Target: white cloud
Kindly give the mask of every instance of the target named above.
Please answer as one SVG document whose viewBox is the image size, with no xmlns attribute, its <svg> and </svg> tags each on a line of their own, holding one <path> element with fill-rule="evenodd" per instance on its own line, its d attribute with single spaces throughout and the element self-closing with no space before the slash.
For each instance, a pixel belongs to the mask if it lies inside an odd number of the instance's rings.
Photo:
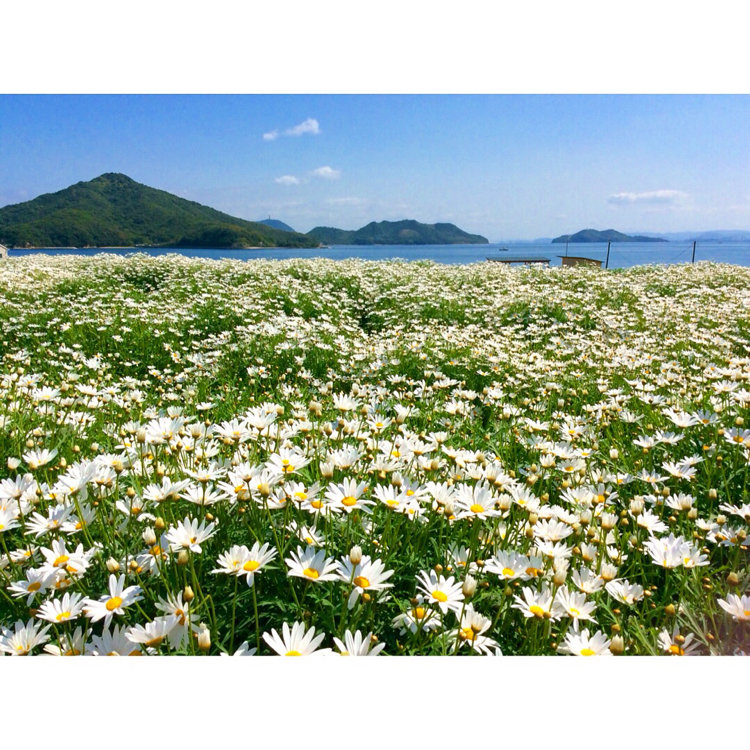
<svg viewBox="0 0 750 750">
<path fill-rule="evenodd" d="M 309 118 L 299 124 L 286 130 L 284 134 L 288 136 L 300 136 L 307 133 L 316 135 L 321 133 L 318 121 L 312 118 Z"/>
<path fill-rule="evenodd" d="M 300 136 L 307 134 L 317 135 L 321 133 L 319 122 L 313 118 L 309 118 L 292 127 L 285 130 L 281 134 L 278 129 L 271 130 L 263 134 L 263 139 L 267 141 L 272 141 L 277 139 L 280 135 L 293 137 Z"/>
<path fill-rule="evenodd" d="M 337 179 L 341 176 L 341 171 L 334 169 L 329 166 L 323 166 L 319 168 L 312 171 L 312 175 L 326 179 Z"/>
<path fill-rule="evenodd" d="M 676 190 L 663 189 L 659 190 L 636 193 L 634 192 L 624 192 L 611 195 L 607 198 L 608 203 L 618 205 L 630 205 L 634 204 L 643 205 L 673 205 L 678 203 L 683 199 L 688 197 L 686 193 Z"/>
<path fill-rule="evenodd" d="M 296 185 L 300 184 L 300 179 L 292 175 L 284 175 L 279 177 L 275 178 L 275 182 L 279 184 L 286 185 Z"/>
</svg>

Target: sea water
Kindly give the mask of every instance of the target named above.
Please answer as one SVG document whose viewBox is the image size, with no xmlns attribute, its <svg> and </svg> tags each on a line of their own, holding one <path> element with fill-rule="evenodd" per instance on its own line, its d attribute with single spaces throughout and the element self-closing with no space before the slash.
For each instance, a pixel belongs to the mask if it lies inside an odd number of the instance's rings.
<svg viewBox="0 0 750 750">
<path fill-rule="evenodd" d="M 142 248 L 90 249 L 55 248 L 24 250 L 9 250 L 10 258 L 38 253 L 58 255 L 69 254 L 91 256 L 100 253 L 128 254 L 141 253 L 157 256 L 175 253 L 190 257 L 218 259 L 226 258 L 241 260 L 307 258 L 383 260 L 396 259 L 411 261 L 428 260 L 445 264 L 463 264 L 484 262 L 488 259 L 519 258 L 548 258 L 553 266 L 561 265 L 561 256 L 566 254 L 566 244 L 495 243 L 484 245 L 342 245 L 314 249 L 283 248 L 245 250 L 168 248 L 152 249 Z M 693 248 L 692 242 L 656 242 L 652 243 L 612 243 L 609 255 L 609 268 L 619 268 L 650 264 L 691 263 Z M 750 243 L 705 243 L 697 243 L 695 261 L 709 261 L 750 266 Z M 567 252 L 570 256 L 579 256 L 600 260 L 604 266 L 607 254 L 607 243 L 577 243 L 568 245 Z"/>
</svg>

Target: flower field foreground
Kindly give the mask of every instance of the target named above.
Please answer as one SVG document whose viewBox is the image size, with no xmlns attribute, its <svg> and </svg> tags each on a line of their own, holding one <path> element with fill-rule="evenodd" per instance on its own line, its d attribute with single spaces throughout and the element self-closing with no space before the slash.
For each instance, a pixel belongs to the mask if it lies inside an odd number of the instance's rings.
<svg viewBox="0 0 750 750">
<path fill-rule="evenodd" d="M 587 269 L 509 269 L 497 263 L 452 267 L 423 263 L 305 260 L 241 262 L 101 255 L 94 258 L 29 256 L 0 263 L 0 651 L 6 654 L 386 654 L 738 654 L 750 649 L 750 573 L 748 554 L 750 435 L 750 269 L 712 264 L 633 268 L 612 272 Z"/>
</svg>

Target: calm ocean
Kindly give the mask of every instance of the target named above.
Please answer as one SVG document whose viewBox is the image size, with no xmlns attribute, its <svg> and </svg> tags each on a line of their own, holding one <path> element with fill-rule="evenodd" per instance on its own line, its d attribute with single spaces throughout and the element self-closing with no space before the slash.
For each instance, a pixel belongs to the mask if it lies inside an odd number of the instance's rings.
<svg viewBox="0 0 750 750">
<path fill-rule="evenodd" d="M 9 257 L 18 257 L 37 253 L 50 254 L 69 254 L 91 256 L 104 252 L 125 255 L 139 252 L 154 256 L 176 253 L 186 256 L 217 259 L 226 258 L 244 260 L 267 259 L 308 258 L 384 260 L 397 258 L 410 261 L 427 260 L 447 264 L 463 264 L 483 262 L 488 258 L 519 257 L 542 257 L 550 259 L 550 265 L 561 265 L 560 256 L 565 254 L 565 244 L 516 244 L 399 246 L 333 246 L 329 248 L 313 249 L 224 250 L 220 249 L 155 249 L 129 248 L 112 250 L 94 249 L 54 249 L 10 250 Z M 692 242 L 670 243 L 612 243 L 608 267 L 617 268 L 648 264 L 690 263 L 692 254 Z M 706 243 L 697 244 L 695 261 L 710 261 L 750 266 L 750 243 Z M 605 261 L 607 244 L 588 243 L 568 245 L 568 254 Z M 501 247 L 508 248 L 507 252 L 499 251 Z"/>
</svg>

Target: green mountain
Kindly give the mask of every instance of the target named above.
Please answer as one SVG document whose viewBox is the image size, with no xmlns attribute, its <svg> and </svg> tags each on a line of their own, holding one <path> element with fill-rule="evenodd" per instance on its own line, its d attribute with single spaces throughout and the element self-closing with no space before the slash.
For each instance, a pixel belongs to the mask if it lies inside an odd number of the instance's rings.
<svg viewBox="0 0 750 750">
<path fill-rule="evenodd" d="M 627 235 L 612 229 L 602 231 L 591 229 L 586 229 L 571 235 L 563 235 L 553 239 L 551 243 L 592 243 L 615 242 L 665 242 L 668 241 L 662 238 L 649 237 L 637 235 Z"/>
<path fill-rule="evenodd" d="M 284 231 L 291 232 L 296 231 L 290 226 L 284 222 L 276 219 L 270 218 L 258 221 L 258 223 L 262 224 L 266 226 Z"/>
<path fill-rule="evenodd" d="M 360 229 L 351 231 L 328 227 L 317 227 L 308 232 L 308 236 L 323 244 L 332 245 L 420 245 L 443 244 L 487 244 L 488 240 L 484 237 L 467 233 L 450 223 L 423 224 L 414 220 L 372 222 Z"/>
<path fill-rule="evenodd" d="M 30 201 L 0 208 L 0 243 L 13 247 L 93 247 L 146 245 L 172 247 L 240 248 L 245 247 L 314 247 L 317 243 L 302 234 L 288 232 L 234 217 L 192 201 L 140 184 L 123 174 L 107 173 L 87 182 L 80 182 L 56 193 L 42 195 Z"/>
</svg>

